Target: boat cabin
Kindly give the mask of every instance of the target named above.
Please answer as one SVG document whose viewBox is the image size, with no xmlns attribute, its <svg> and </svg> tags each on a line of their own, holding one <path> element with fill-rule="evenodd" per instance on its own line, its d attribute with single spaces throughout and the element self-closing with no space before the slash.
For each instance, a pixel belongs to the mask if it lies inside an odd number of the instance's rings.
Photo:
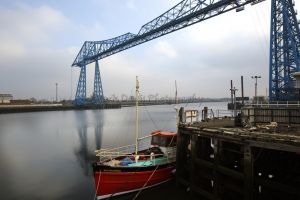
<svg viewBox="0 0 300 200">
<path fill-rule="evenodd" d="M 176 155 L 176 148 L 177 134 L 174 132 L 170 132 L 156 131 L 151 133 L 152 137 L 151 142 L 151 149 L 156 148 L 158 148 L 164 155 L 170 159 L 175 161 Z"/>
<path fill-rule="evenodd" d="M 176 146 L 176 138 L 177 140 L 176 133 L 174 132 L 167 132 L 159 131 L 155 131 L 151 133 L 152 137 L 151 142 L 151 146 L 164 147 L 172 147 Z"/>
</svg>

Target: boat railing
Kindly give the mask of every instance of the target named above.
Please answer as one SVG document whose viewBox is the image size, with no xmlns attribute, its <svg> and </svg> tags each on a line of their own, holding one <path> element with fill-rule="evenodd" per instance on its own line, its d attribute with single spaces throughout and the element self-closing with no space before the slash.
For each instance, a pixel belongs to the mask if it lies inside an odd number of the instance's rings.
<svg viewBox="0 0 300 200">
<path fill-rule="evenodd" d="M 106 161 L 108 160 L 112 160 L 117 157 L 123 156 L 127 156 L 132 154 L 132 151 L 133 153 L 135 149 L 135 145 L 126 145 L 121 147 L 109 149 L 104 149 L 96 150 L 96 156 L 98 156 L 100 160 L 100 162 Z"/>
<path fill-rule="evenodd" d="M 114 153 L 116 154 L 106 154 L 108 155 L 103 154 L 100 158 L 100 163 L 107 162 L 114 160 L 116 158 L 121 158 L 120 160 L 124 158 L 128 157 L 133 161 L 141 163 L 145 163 L 148 161 L 152 161 L 152 164 L 160 164 L 174 162 L 176 161 L 176 157 L 163 154 L 147 154 L 149 155 L 142 154 L 138 154 L 136 155 L 132 153 L 130 154 L 121 154 L 118 152 Z M 136 161 L 135 158 L 138 158 Z M 142 158 L 144 159 L 141 159 Z"/>
<path fill-rule="evenodd" d="M 176 160 L 176 154 L 173 154 L 169 153 L 171 154 L 167 153 L 166 158 L 167 162 L 175 162 Z"/>
<path fill-rule="evenodd" d="M 176 155 L 170 152 L 169 152 L 165 154 L 160 153 L 140 154 L 135 155 L 135 144 L 131 144 L 133 145 L 129 145 L 108 149 L 103 149 L 97 150 L 95 151 L 96 155 L 99 159 L 100 163 L 106 162 L 116 159 L 114 158 L 119 158 L 123 159 L 123 158 L 127 157 L 135 159 L 142 159 L 142 157 L 145 161 L 150 160 L 154 160 L 154 165 L 155 163 L 155 159 L 159 158 L 162 160 L 160 161 L 172 162 L 176 160 Z M 147 143 L 146 141 L 138 143 L 141 145 Z"/>
<path fill-rule="evenodd" d="M 108 149 L 104 149 L 96 150 L 95 152 L 97 157 L 98 156 L 100 158 L 100 162 L 102 162 L 115 159 L 117 157 L 122 157 L 133 156 L 133 152 L 135 152 L 135 149 L 136 145 L 134 144 L 130 144 L 132 145 L 127 145 L 119 147 Z M 144 144 L 149 143 L 149 141 L 141 141 L 143 142 L 139 142 L 139 146 L 141 146 Z"/>
</svg>

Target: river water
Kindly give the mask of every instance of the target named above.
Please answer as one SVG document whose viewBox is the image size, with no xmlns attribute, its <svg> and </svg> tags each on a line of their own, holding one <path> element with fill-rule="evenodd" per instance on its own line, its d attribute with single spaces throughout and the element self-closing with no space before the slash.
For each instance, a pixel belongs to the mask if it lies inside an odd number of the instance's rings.
<svg viewBox="0 0 300 200">
<path fill-rule="evenodd" d="M 28 200 L 64 200 L 68 199 L 77 200 L 94 200 L 95 188 L 93 180 L 91 164 L 96 158 L 94 155 L 94 149 L 122 146 L 134 143 L 135 131 L 135 107 L 128 107 L 126 108 L 107 110 L 88 110 L 44 112 L 26 113 L 6 114 L 0 115 L 0 199 L 7 200 L 13 200 L 17 199 Z M 144 136 L 156 129 L 172 131 L 176 131 L 176 113 L 173 105 L 160 105 L 156 106 L 139 107 L 140 111 L 139 130 L 140 136 Z M 205 106 L 214 109 L 226 109 L 226 103 L 205 103 L 201 104 L 189 104 L 188 107 L 201 110 Z"/>
</svg>

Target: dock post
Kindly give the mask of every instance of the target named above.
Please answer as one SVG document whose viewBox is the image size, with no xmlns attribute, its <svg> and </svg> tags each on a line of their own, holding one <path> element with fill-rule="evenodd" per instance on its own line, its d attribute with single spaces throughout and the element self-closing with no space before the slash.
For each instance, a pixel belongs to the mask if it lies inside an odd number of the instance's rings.
<svg viewBox="0 0 300 200">
<path fill-rule="evenodd" d="M 182 106 L 179 110 L 178 114 L 177 135 L 177 141 L 176 160 L 177 160 L 176 165 L 176 183 L 177 187 L 179 187 L 183 185 L 187 187 L 188 185 L 188 181 L 184 179 L 184 174 L 187 157 L 186 146 L 187 145 L 186 138 L 187 136 L 182 133 L 181 132 L 179 128 L 180 125 L 183 121 L 184 123 L 184 109 Z"/>
<path fill-rule="evenodd" d="M 212 138 L 213 145 L 214 161 L 214 169 L 217 169 L 219 167 L 220 163 L 220 159 L 221 155 L 220 156 L 222 149 L 221 144 L 222 144 L 220 140 L 216 138 Z M 215 197 L 218 198 L 220 194 L 220 184 L 219 175 L 218 171 L 214 170 L 213 173 L 213 192 Z"/>
<path fill-rule="evenodd" d="M 197 186 L 196 180 L 199 175 L 197 172 L 197 165 L 196 161 L 197 159 L 197 143 L 198 135 L 194 134 L 192 135 L 191 136 L 191 159 L 190 174 L 190 193 L 191 197 L 196 197 L 195 189 Z"/>
<path fill-rule="evenodd" d="M 243 76 L 241 76 L 241 90 L 242 102 L 242 106 L 244 106 L 244 87 L 243 80 Z"/>
<path fill-rule="evenodd" d="M 253 200 L 253 160 L 252 156 L 251 147 L 247 144 L 245 144 L 244 147 L 244 184 L 244 200 Z"/>
</svg>

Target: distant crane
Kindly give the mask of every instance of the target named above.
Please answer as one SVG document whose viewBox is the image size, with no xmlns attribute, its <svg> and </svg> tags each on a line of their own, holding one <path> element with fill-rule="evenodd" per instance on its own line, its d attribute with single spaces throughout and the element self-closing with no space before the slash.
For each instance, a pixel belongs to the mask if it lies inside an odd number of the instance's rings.
<svg viewBox="0 0 300 200">
<path fill-rule="evenodd" d="M 86 65 L 95 62 L 94 98 L 92 103 L 99 104 L 104 102 L 103 92 L 99 68 L 98 60 L 151 40 L 162 36 L 181 29 L 194 24 L 227 12 L 234 9 L 238 12 L 244 10 L 244 6 L 248 4 L 254 5 L 265 0 L 183 0 L 172 8 L 158 17 L 142 26 L 137 34 L 129 33 L 107 40 L 97 41 L 86 41 L 73 62 L 72 66 L 80 67 L 80 74 L 75 99 L 75 105 L 83 105 L 87 103 L 86 96 Z M 290 10 L 294 10 L 293 5 L 291 0 L 272 0 L 272 4 L 279 5 L 277 4 L 283 5 L 288 9 L 287 13 L 293 14 L 293 18 L 296 18 L 294 12 L 290 12 Z M 272 16 L 272 20 L 278 18 L 279 22 L 284 15 L 278 14 L 276 15 Z M 287 19 L 289 25 L 293 27 L 297 25 L 294 20 Z M 286 13 L 285 9 L 278 9 L 278 13 Z M 295 34 L 287 34 L 288 37 L 296 37 Z M 293 42 L 297 44 L 299 40 L 294 38 Z M 274 47 L 276 42 L 280 42 L 278 40 L 274 40 Z M 295 48 L 298 46 L 293 43 L 293 47 Z M 278 55 L 276 49 L 274 54 Z M 289 31 L 291 28 L 287 28 Z M 292 39 L 287 40 L 291 41 Z"/>
</svg>

